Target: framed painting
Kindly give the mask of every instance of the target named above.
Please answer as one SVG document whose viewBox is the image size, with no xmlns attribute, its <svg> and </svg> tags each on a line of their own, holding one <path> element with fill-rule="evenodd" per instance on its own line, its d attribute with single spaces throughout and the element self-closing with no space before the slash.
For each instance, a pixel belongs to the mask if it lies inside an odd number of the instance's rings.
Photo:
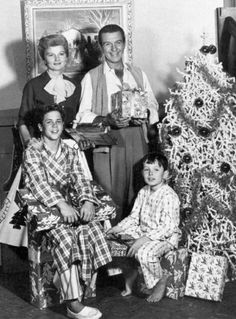
<svg viewBox="0 0 236 319">
<path fill-rule="evenodd" d="M 101 62 L 101 52 L 98 43 L 98 32 L 100 28 L 107 24 L 113 23 L 119 25 L 124 29 L 126 36 L 126 48 L 124 56 L 125 61 L 132 62 L 132 31 L 133 9 L 133 0 L 25 0 L 23 5 L 24 25 L 24 32 L 26 47 L 26 61 L 27 75 L 28 79 L 37 76 L 45 70 L 45 66 L 38 54 L 37 47 L 40 38 L 46 35 L 58 33 L 62 34 L 67 38 L 69 46 L 69 58 L 65 72 L 68 76 L 73 77 L 85 74 L 87 71 L 96 66 Z"/>
</svg>

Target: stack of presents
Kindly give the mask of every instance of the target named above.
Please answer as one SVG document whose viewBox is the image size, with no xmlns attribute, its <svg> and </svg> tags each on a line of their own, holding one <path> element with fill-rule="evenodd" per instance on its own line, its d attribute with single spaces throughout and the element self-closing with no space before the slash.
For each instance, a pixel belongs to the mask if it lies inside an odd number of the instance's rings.
<svg viewBox="0 0 236 319">
<path fill-rule="evenodd" d="M 190 255 L 188 248 L 180 247 L 180 248 L 172 250 L 165 254 L 161 259 L 161 265 L 163 270 L 169 275 L 165 295 L 172 299 L 179 299 L 180 297 L 187 296 L 216 301 L 222 301 L 224 288 L 228 273 L 228 260 L 225 256 L 212 255 L 200 252 L 192 252 Z M 116 257 L 125 256 L 127 253 L 127 246 L 123 244 L 113 241 L 111 244 L 111 250 L 112 256 Z M 138 293 L 145 289 L 145 285 L 140 268 L 139 273 L 137 287 Z"/>
<path fill-rule="evenodd" d="M 226 257 L 210 255 L 205 253 L 195 252 L 190 255 L 188 249 L 184 247 L 180 247 L 165 254 L 161 259 L 162 268 L 169 274 L 166 291 L 166 297 L 176 300 L 184 296 L 188 296 L 216 301 L 222 301 L 225 284 L 227 278 L 228 262 Z M 48 248 L 48 240 L 46 231 L 36 231 L 29 229 L 29 252 L 30 274 L 31 303 L 41 309 L 45 308 L 54 304 L 59 303 L 59 292 L 53 282 L 53 278 L 54 274 L 52 257 Z M 111 252 L 114 257 L 121 256 L 125 256 L 127 252 L 127 246 L 111 241 Z M 137 289 L 141 291 L 145 285 L 140 271 L 137 282 Z M 114 269 L 114 274 L 117 274 L 116 269 Z"/>
</svg>

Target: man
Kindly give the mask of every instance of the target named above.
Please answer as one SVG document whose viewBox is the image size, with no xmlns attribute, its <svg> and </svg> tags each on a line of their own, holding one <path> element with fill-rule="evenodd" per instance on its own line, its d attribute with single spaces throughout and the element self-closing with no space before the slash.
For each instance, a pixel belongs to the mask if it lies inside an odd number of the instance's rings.
<svg viewBox="0 0 236 319">
<path fill-rule="evenodd" d="M 125 35 L 123 29 L 117 25 L 111 24 L 103 27 L 99 32 L 98 39 L 104 58 L 103 63 L 86 74 L 82 81 L 81 101 L 79 111 L 76 116 L 75 123 L 96 123 L 110 126 L 112 136 L 117 140 L 118 144 L 109 148 L 95 148 L 93 152 L 94 174 L 94 178 L 109 192 L 116 203 L 120 208 L 118 215 L 118 219 L 125 217 L 128 213 L 134 197 L 133 174 L 134 165 L 141 159 L 148 150 L 148 144 L 146 130 L 147 124 L 145 120 L 122 118 L 112 102 L 114 96 L 124 88 L 139 89 L 146 92 L 148 100 L 149 118 L 149 123 L 153 124 L 159 121 L 158 112 L 158 106 L 145 73 L 138 68 L 123 62 L 123 55 L 125 47 Z"/>
</svg>

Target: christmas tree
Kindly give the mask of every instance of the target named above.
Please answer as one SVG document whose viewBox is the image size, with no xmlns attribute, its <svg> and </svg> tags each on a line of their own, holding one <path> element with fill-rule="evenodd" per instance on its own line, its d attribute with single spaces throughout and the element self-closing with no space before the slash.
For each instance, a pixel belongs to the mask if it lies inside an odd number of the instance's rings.
<svg viewBox="0 0 236 319">
<path fill-rule="evenodd" d="M 168 157 L 170 164 L 172 186 L 178 194 L 181 202 L 181 209 L 182 225 L 187 245 L 190 252 L 203 252 L 215 255 L 225 255 L 233 269 L 235 269 L 236 253 L 236 246 L 235 242 L 236 234 L 236 110 L 236 91 L 234 94 L 235 79 L 227 75 L 223 70 L 221 63 L 218 63 L 213 55 L 216 51 L 216 47 L 212 45 L 208 46 L 204 45 L 195 55 L 186 59 L 184 72 L 178 71 L 182 78 L 170 92 L 170 97 L 165 103 L 165 109 L 166 115 L 159 127 L 160 141 L 163 151 Z"/>
</svg>

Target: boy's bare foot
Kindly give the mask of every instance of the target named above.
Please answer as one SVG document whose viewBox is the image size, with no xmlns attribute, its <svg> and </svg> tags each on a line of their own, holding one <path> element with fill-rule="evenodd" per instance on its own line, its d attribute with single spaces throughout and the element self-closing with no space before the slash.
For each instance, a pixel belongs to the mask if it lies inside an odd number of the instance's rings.
<svg viewBox="0 0 236 319">
<path fill-rule="evenodd" d="M 131 269 L 133 270 L 126 271 L 124 272 L 125 282 L 125 290 L 121 292 L 121 294 L 123 297 L 128 296 L 132 294 L 132 291 L 133 285 L 137 277 L 138 273 L 137 269 Z"/>
<path fill-rule="evenodd" d="M 164 296 L 166 288 L 168 276 L 163 276 L 156 285 L 153 289 L 151 294 L 146 300 L 149 302 L 159 302 Z"/>
<path fill-rule="evenodd" d="M 95 290 L 90 287 L 91 286 L 86 286 L 84 294 L 84 299 L 94 298 L 96 295 L 96 294 Z"/>
<path fill-rule="evenodd" d="M 131 289 L 127 289 L 127 288 L 121 292 L 121 296 L 125 297 L 131 295 L 132 294 L 132 290 Z"/>
</svg>

